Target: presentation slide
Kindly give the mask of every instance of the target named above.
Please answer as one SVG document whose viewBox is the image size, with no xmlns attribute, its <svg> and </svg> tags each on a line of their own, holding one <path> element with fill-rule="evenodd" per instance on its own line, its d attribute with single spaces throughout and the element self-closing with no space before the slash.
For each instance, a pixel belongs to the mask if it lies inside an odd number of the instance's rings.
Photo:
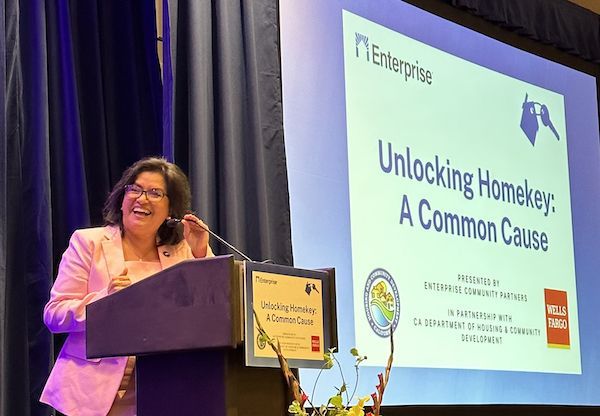
<svg viewBox="0 0 600 416">
<path fill-rule="evenodd" d="M 289 177 L 294 258 L 296 267 L 336 267 L 339 358 L 350 386 L 354 381 L 352 346 L 368 358 L 361 366 L 359 396 L 371 394 L 389 355 L 391 333 L 395 344 L 392 378 L 385 397 L 385 405 L 420 404 L 510 403 L 599 405 L 600 397 L 600 339 L 597 327 L 600 260 L 600 146 L 595 78 L 489 38 L 402 2 L 330 1 L 281 1 L 281 41 L 285 138 Z M 337 371 L 326 371 L 319 379 L 313 403 L 325 403 L 342 382 Z M 301 370 L 303 389 L 312 392 L 317 370 Z"/>
<path fill-rule="evenodd" d="M 343 22 L 351 242 L 352 258 L 356 343 L 359 351 L 373 358 L 368 364 L 385 365 L 388 342 L 367 340 L 373 330 L 384 338 L 392 329 L 413 342 L 398 342 L 396 365 L 581 373 L 566 136 L 563 96 L 460 59 L 344 11 Z M 537 102 L 543 103 L 552 130 L 537 120 Z M 520 128 L 538 124 L 529 137 Z M 557 339 L 546 337 L 546 328 L 557 330 Z M 426 349 L 423 345 L 442 344 L 444 349 Z"/>
</svg>

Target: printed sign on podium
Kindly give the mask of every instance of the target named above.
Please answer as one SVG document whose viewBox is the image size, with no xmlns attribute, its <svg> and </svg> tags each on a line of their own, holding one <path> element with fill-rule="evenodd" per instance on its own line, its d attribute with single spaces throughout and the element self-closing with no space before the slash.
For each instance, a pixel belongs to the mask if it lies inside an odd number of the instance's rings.
<svg viewBox="0 0 600 416">
<path fill-rule="evenodd" d="M 277 356 L 269 345 L 261 339 L 255 323 L 253 309 L 269 337 L 277 339 L 285 356 L 291 367 L 301 368 L 320 368 L 324 363 L 323 353 L 335 343 L 335 330 L 332 330 L 332 314 L 334 307 L 332 300 L 334 295 L 333 274 L 320 270 L 307 270 L 278 265 L 249 262 L 244 264 L 245 336 L 246 366 L 279 367 Z"/>
</svg>

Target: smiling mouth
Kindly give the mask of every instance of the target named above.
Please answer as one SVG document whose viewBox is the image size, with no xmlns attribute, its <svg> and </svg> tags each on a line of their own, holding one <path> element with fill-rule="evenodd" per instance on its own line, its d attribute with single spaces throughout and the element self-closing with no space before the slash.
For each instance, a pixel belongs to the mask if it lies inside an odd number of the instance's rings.
<svg viewBox="0 0 600 416">
<path fill-rule="evenodd" d="M 144 216 L 148 216 L 152 213 L 148 210 L 147 210 L 139 208 L 134 208 L 132 211 L 134 214 Z"/>
</svg>

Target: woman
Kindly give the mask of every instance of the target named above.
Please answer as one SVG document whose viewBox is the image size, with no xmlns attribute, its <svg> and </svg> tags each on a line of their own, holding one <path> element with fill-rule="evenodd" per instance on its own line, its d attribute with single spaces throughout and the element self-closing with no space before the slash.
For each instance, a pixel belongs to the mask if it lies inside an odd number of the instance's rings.
<svg viewBox="0 0 600 416">
<path fill-rule="evenodd" d="M 194 215 L 185 213 L 190 209 L 191 194 L 187 178 L 177 166 L 161 158 L 147 158 L 137 162 L 127 169 L 108 197 L 103 211 L 106 226 L 75 231 L 61 260 L 57 278 L 51 291 L 50 298 L 44 309 L 44 322 L 53 333 L 65 332 L 69 334 L 46 384 L 40 400 L 67 415 L 135 415 L 134 357 L 87 359 L 85 340 L 85 305 L 120 290 L 148 276 L 185 259 L 212 256 L 206 225 Z M 166 221 L 169 217 L 182 218 L 183 227 L 168 228 Z"/>
</svg>

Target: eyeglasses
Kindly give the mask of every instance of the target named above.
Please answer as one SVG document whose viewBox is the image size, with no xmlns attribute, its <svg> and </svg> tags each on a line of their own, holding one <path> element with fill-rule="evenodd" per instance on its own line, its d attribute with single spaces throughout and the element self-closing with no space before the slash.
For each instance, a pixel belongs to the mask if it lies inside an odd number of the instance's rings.
<svg viewBox="0 0 600 416">
<path fill-rule="evenodd" d="M 142 189 L 141 187 L 135 184 L 125 185 L 125 194 L 128 198 L 135 199 L 139 198 L 142 194 L 146 194 L 147 199 L 152 202 L 157 202 L 162 201 L 163 197 L 167 196 L 164 191 L 160 189 L 154 188 L 147 190 Z"/>
</svg>

